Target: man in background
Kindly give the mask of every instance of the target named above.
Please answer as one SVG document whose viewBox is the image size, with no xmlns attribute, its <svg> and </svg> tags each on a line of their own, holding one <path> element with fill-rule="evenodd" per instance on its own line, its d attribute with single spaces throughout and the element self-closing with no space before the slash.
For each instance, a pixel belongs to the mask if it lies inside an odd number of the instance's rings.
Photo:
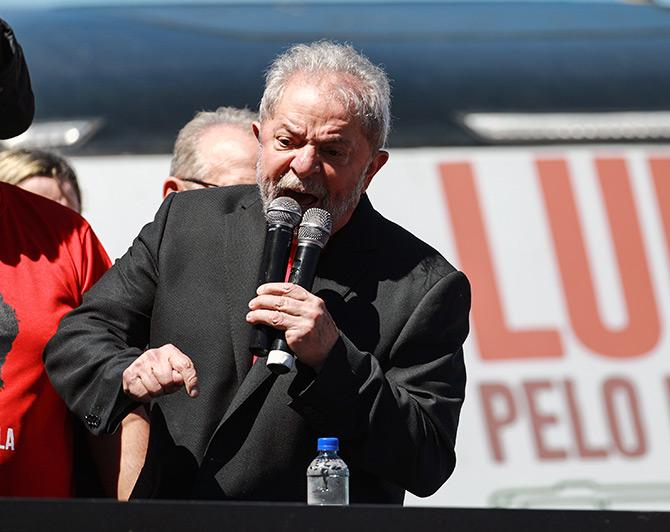
<svg viewBox="0 0 670 532">
<path fill-rule="evenodd" d="M 213 111 L 201 111 L 180 130 L 174 148 L 170 174 L 163 184 L 163 196 L 166 197 L 169 193 L 200 188 L 207 188 L 241 184 L 253 184 L 257 181 L 255 172 L 258 144 L 253 134 L 252 124 L 257 118 L 257 114 L 247 109 L 240 109 L 232 107 L 221 107 Z"/>
</svg>

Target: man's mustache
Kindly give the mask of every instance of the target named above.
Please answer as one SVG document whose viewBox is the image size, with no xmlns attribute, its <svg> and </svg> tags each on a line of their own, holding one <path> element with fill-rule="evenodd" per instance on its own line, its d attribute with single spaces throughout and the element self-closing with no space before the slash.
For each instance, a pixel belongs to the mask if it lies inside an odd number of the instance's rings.
<svg viewBox="0 0 670 532">
<path fill-rule="evenodd" d="M 323 184 L 313 179 L 308 178 L 302 180 L 289 171 L 283 175 L 272 187 L 276 190 L 289 190 L 305 194 L 309 194 L 323 199 L 327 194 L 327 190 Z"/>
</svg>

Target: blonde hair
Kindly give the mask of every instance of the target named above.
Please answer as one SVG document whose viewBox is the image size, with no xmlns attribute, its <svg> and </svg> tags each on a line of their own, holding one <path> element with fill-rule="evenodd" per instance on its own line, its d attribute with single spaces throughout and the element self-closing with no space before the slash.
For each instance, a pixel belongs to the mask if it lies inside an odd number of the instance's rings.
<svg viewBox="0 0 670 532">
<path fill-rule="evenodd" d="M 0 151 L 0 181 L 15 185 L 30 177 L 41 176 L 51 177 L 61 182 L 69 182 L 74 190 L 78 202 L 81 207 L 81 195 L 75 172 L 65 159 L 53 153 L 39 150 L 16 149 L 12 150 Z"/>
</svg>

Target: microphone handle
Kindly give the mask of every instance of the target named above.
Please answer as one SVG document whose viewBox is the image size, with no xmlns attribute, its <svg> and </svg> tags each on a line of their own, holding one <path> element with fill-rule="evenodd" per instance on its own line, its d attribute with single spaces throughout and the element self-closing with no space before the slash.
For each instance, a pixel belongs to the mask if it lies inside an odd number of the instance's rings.
<svg viewBox="0 0 670 532">
<path fill-rule="evenodd" d="M 287 226 L 278 224 L 273 226 L 269 226 L 266 233 L 263 255 L 259 273 L 257 286 L 271 282 L 284 282 L 293 236 L 293 229 Z M 250 352 L 257 357 L 267 356 L 275 336 L 275 329 L 266 325 L 254 325 L 251 335 L 250 344 Z"/>
<path fill-rule="evenodd" d="M 298 241 L 296 250 L 289 278 L 289 282 L 299 285 L 309 291 L 311 291 L 316 274 L 316 271 L 321 250 L 320 246 L 310 241 Z M 284 331 L 275 331 L 276 336 L 268 355 L 266 365 L 274 374 L 283 374 L 287 373 L 292 369 L 294 362 L 294 356 L 285 339 Z"/>
</svg>

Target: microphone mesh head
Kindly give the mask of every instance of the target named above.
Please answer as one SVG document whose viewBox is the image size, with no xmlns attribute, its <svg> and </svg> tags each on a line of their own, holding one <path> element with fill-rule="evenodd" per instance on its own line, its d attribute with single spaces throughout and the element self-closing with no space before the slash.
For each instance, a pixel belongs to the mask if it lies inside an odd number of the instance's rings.
<svg viewBox="0 0 670 532">
<path fill-rule="evenodd" d="M 310 208 L 304 214 L 298 232 L 298 241 L 309 241 L 319 245 L 322 249 L 328 241 L 332 227 L 331 214 L 323 209 L 315 208 Z"/>
<path fill-rule="evenodd" d="M 266 219 L 269 224 L 279 224 L 289 226 L 293 228 L 299 224 L 302 214 L 302 210 L 297 201 L 289 197 L 278 197 L 271 201 L 267 209 L 266 215 Z"/>
</svg>

